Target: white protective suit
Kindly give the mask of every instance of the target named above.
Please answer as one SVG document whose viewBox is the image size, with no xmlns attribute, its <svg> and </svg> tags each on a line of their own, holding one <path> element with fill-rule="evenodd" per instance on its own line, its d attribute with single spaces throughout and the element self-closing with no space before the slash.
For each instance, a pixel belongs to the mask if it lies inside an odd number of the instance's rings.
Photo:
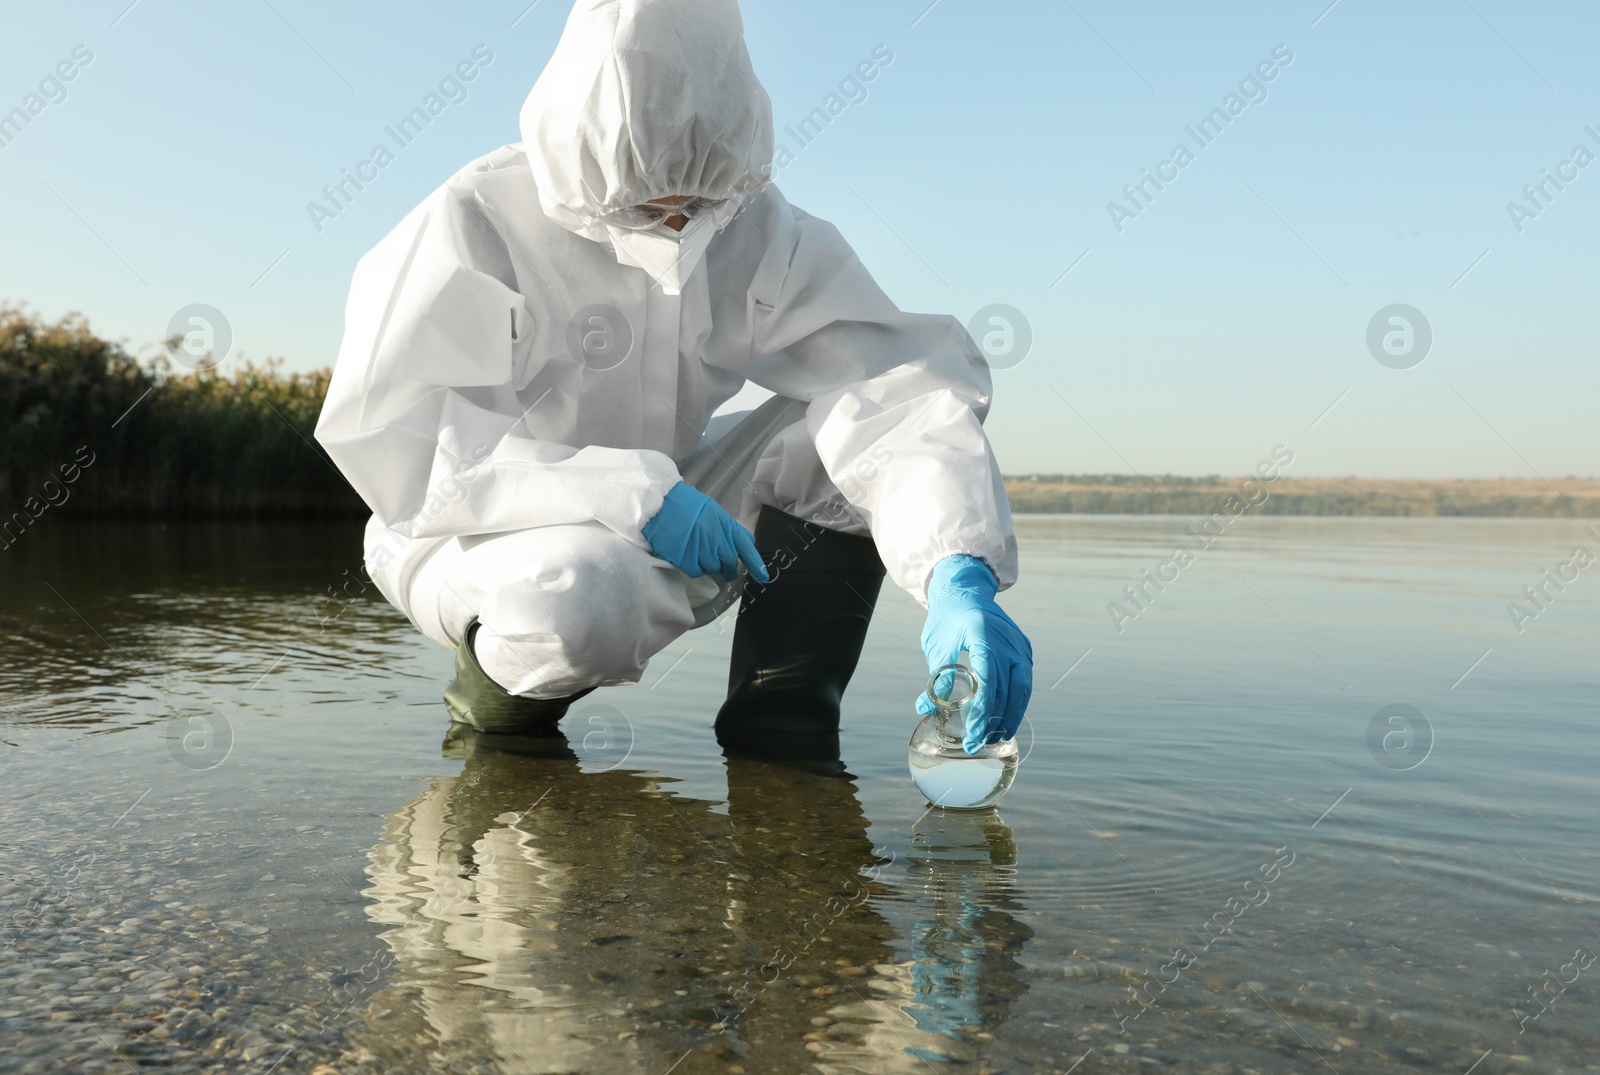
<svg viewBox="0 0 1600 1075">
<path fill-rule="evenodd" d="M 990 401 L 990 374 L 975 343 L 955 318 L 901 313 L 833 226 L 790 205 L 768 180 L 773 150 L 771 106 L 751 67 L 735 0 L 580 0 L 520 116 L 524 140 L 474 161 L 428 197 L 358 263 L 346 309 L 345 334 L 316 436 L 372 511 L 365 558 L 376 585 L 425 635 L 453 647 L 475 616 L 482 622 L 474 648 L 486 672 L 513 693 L 556 698 L 596 684 L 637 682 L 650 656 L 727 606 L 732 587 L 687 576 L 652 554 L 640 531 L 680 477 L 706 492 L 749 527 L 763 503 L 841 529 L 871 533 L 893 581 L 920 600 L 935 562 L 957 552 L 982 557 L 1008 586 L 1016 576 L 1016 545 L 1000 473 L 981 425 Z M 662 227 L 641 236 L 606 226 L 601 214 L 674 194 L 729 200 L 676 238 Z M 712 416 L 749 380 L 776 395 L 749 416 Z"/>
</svg>

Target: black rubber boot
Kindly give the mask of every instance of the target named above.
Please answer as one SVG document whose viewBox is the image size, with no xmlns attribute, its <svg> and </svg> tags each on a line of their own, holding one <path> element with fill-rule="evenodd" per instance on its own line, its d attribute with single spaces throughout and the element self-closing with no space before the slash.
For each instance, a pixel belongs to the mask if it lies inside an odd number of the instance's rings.
<svg viewBox="0 0 1600 1075">
<path fill-rule="evenodd" d="M 728 696 L 716 719 L 717 740 L 727 751 L 795 761 L 810 767 L 839 763 L 840 701 L 858 662 L 885 571 L 872 539 L 831 530 L 764 506 L 755 529 L 755 542 L 774 579 L 766 585 L 747 580 L 737 621 L 731 659 Z"/>
<path fill-rule="evenodd" d="M 571 704 L 595 688 L 590 688 L 568 697 L 556 699 L 535 699 L 511 694 L 490 678 L 480 665 L 473 651 L 473 641 L 480 625 L 475 618 L 469 625 L 457 650 L 455 678 L 445 691 L 444 700 L 453 720 L 470 726 L 483 733 L 526 737 L 561 737 L 557 724 Z"/>
</svg>

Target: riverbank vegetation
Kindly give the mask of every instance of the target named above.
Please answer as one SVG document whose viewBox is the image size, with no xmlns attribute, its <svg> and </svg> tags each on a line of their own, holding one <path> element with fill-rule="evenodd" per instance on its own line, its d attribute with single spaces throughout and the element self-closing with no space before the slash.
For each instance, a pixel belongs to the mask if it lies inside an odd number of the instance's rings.
<svg viewBox="0 0 1600 1075">
<path fill-rule="evenodd" d="M 365 509 L 314 442 L 312 435 L 330 373 L 284 373 L 280 362 L 227 364 L 227 371 L 182 369 L 163 357 L 142 364 L 118 345 L 95 336 L 81 315 L 46 323 L 18 308 L 0 308 L 0 519 L 11 519 L 15 512 L 147 516 L 235 516 L 360 515 Z"/>
</svg>

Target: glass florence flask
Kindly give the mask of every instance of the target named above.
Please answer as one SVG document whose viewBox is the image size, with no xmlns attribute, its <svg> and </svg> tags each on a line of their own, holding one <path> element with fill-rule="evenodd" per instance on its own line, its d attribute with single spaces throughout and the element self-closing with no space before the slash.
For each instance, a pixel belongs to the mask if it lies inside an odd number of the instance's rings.
<svg viewBox="0 0 1600 1075">
<path fill-rule="evenodd" d="M 1015 740 L 985 745 L 977 755 L 969 755 L 962 745 L 967 723 L 980 686 L 977 676 L 966 665 L 954 664 L 937 669 L 929 678 L 927 692 L 935 711 L 922 719 L 913 732 L 907 758 L 911 775 L 918 788 L 932 806 L 955 810 L 982 810 L 993 806 L 1013 784 L 1018 766 L 1018 750 Z"/>
</svg>

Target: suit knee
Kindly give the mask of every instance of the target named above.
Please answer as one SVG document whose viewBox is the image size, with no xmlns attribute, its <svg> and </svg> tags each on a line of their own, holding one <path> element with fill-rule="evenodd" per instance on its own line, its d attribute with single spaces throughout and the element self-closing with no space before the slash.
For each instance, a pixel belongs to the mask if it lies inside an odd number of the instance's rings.
<svg viewBox="0 0 1600 1075">
<path fill-rule="evenodd" d="M 534 683 L 543 693 L 638 681 L 650 658 L 693 624 L 680 573 L 631 545 L 625 550 L 601 547 L 569 549 L 562 559 L 545 559 L 537 568 L 498 587 L 480 615 L 489 635 L 480 654 L 485 670 L 509 689 L 515 689 L 502 675 L 523 686 L 515 693 L 530 693 L 527 686 Z"/>
</svg>

